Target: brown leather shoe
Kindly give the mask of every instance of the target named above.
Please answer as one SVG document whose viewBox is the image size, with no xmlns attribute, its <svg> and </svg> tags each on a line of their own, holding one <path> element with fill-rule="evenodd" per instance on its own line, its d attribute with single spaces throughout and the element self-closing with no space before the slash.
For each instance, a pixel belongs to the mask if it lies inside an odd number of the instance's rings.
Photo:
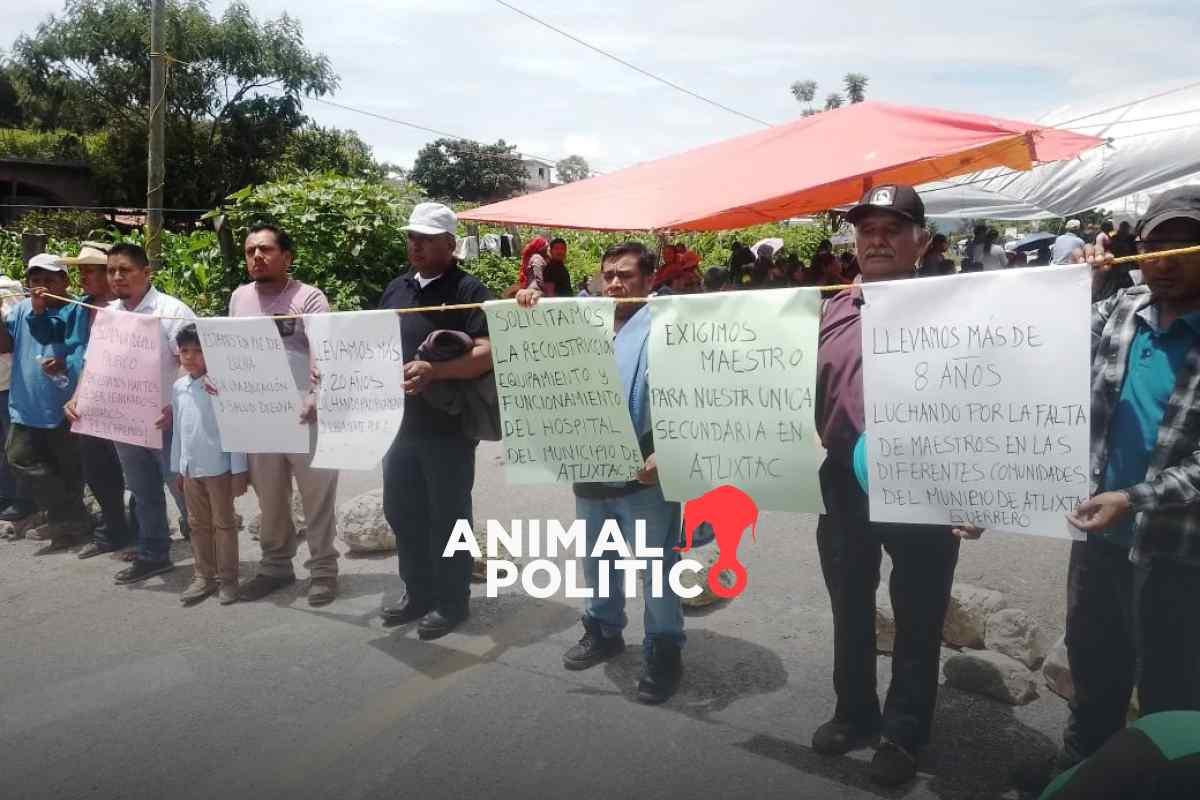
<svg viewBox="0 0 1200 800">
<path fill-rule="evenodd" d="M 327 605 L 333 602 L 337 593 L 337 577 L 315 577 L 310 580 L 310 584 L 307 596 L 307 601 L 310 606 L 317 607 Z"/>
</svg>

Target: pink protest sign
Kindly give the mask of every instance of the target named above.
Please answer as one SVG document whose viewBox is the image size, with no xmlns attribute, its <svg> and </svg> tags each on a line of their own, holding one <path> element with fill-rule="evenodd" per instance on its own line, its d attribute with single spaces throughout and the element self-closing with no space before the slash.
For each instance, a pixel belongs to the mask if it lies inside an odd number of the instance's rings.
<svg viewBox="0 0 1200 800">
<path fill-rule="evenodd" d="M 162 413 L 160 346 L 162 337 L 159 320 L 155 317 L 118 311 L 103 310 L 97 313 L 93 322 L 86 358 L 86 365 L 77 396 L 76 408 L 81 419 L 71 427 L 74 432 L 155 449 L 162 448 L 162 433 L 154 425 Z"/>
</svg>

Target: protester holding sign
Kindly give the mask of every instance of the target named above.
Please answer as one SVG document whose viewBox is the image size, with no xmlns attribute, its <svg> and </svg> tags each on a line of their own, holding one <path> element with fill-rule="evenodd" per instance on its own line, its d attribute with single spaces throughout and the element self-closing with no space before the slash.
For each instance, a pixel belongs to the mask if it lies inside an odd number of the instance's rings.
<svg viewBox="0 0 1200 800">
<path fill-rule="evenodd" d="M 959 539 L 949 527 L 870 522 L 867 495 L 859 485 L 853 469 L 853 451 L 866 426 L 863 393 L 861 317 L 862 291 L 856 286 L 829 299 L 823 315 L 819 343 L 816 406 L 816 422 L 827 454 L 819 473 L 827 512 L 820 517 L 817 532 L 820 558 L 834 617 L 834 684 L 838 704 L 833 718 L 816 730 L 812 747 L 819 753 L 840 755 L 860 746 L 881 730 L 883 738 L 872 762 L 872 779 L 885 786 L 901 785 L 915 776 L 918 751 L 929 739 L 937 688 L 942 629 L 957 560 Z M 923 202 L 910 186 L 883 186 L 872 189 L 846 216 L 855 227 L 857 251 L 864 281 L 909 279 L 916 277 L 916 266 L 928 242 Z M 892 679 L 882 716 L 876 688 L 875 641 L 875 595 L 880 577 L 881 549 L 886 549 L 893 562 L 890 585 L 897 623 Z M 978 535 L 973 529 L 960 534 Z"/>
<path fill-rule="evenodd" d="M 123 549 L 130 544 L 134 535 L 127 518 L 125 504 L 125 480 L 113 440 L 81 434 L 79 440 L 84 478 L 101 508 L 103 523 L 92 531 L 92 540 L 79 551 L 78 558 L 85 559 Z M 84 243 L 78 256 L 63 261 L 79 268 L 80 283 L 84 293 L 80 301 L 91 306 L 103 307 L 116 299 L 109 286 L 107 276 L 107 251 L 92 243 Z M 68 336 L 68 368 L 76 381 L 82 373 L 91 327 L 97 311 L 89 308 L 81 308 L 86 324 L 76 327 L 74 336 Z"/>
<path fill-rule="evenodd" d="M 650 307 L 641 304 L 618 303 L 615 314 L 615 354 L 622 385 L 645 462 L 635 480 L 617 483 L 576 483 L 573 487 L 576 498 L 576 518 L 585 521 L 588 554 L 583 563 L 588 586 L 599 587 L 600 563 L 592 554 L 606 520 L 616 520 L 627 544 L 633 548 L 635 525 L 644 523 L 648 548 L 661 548 L 662 573 L 667 574 L 680 557 L 674 548 L 679 544 L 681 509 L 679 503 L 665 500 L 660 485 L 653 443 L 648 372 L 648 348 L 651 326 Z M 666 586 L 660 597 L 653 597 L 651 568 L 644 572 L 644 616 L 643 669 L 638 685 L 638 700 L 647 703 L 663 703 L 675 693 L 682 673 L 681 649 L 685 641 L 681 600 Z M 624 652 L 623 630 L 626 625 L 624 573 L 613 577 L 607 596 L 586 599 L 583 620 L 584 634 L 579 643 L 564 654 L 564 667 L 580 671 Z M 655 254 L 636 241 L 611 246 L 602 257 L 600 274 L 606 298 L 640 298 L 648 296 L 654 276 Z M 542 294 L 533 288 L 517 293 L 518 304 L 527 307 L 535 305 Z"/>
<path fill-rule="evenodd" d="M 1124 725 L 1133 685 L 1137 685 L 1142 713 L 1200 709 L 1200 481 L 1200 255 L 1148 259 L 1140 262 L 1146 285 L 1126 289 L 1093 308 L 1091 487 L 1093 495 L 1069 519 L 1090 536 L 1072 545 L 1069 570 L 1066 639 L 1075 690 L 1071 714 L 1057 766 L 1063 770 L 1093 754 Z M 1200 184 L 1173 189 L 1155 198 L 1137 229 L 1143 252 L 1149 253 L 1200 245 Z"/>
<path fill-rule="evenodd" d="M 22 539 L 27 529 L 34 527 L 37 521 L 37 510 L 27 481 L 19 478 L 14 470 L 9 466 L 3 445 L 0 443 L 0 505 L 0 539 Z M 0 354 L 0 440 L 7 441 L 11 420 L 9 414 L 9 398 L 12 369 L 12 353 Z M 5 318 L 17 308 L 23 299 L 23 288 L 19 282 L 6 276 L 0 276 L 0 315 Z"/>
<path fill-rule="evenodd" d="M 478 441 L 463 433 L 463 418 L 430 405 L 423 393 L 435 382 L 456 381 L 466 384 L 493 369 L 486 317 L 481 308 L 402 314 L 400 323 L 406 398 L 401 427 L 383 462 L 384 513 L 397 541 L 399 571 L 405 585 L 405 595 L 398 604 L 383 609 L 385 624 L 396 625 L 420 620 L 418 634 L 423 640 L 445 636 L 467 618 L 472 558 L 465 551 L 445 559 L 442 555 L 457 519 L 472 519 L 471 494 L 474 482 L 475 453 Z M 461 270 L 455 257 L 457 218 L 452 210 L 439 203 L 420 203 L 414 209 L 406 226 L 409 269 L 385 288 L 380 308 L 395 309 L 474 303 L 490 300 L 490 292 L 474 277 Z M 434 331 L 459 331 L 471 338 L 471 350 L 461 357 L 435 362 L 416 359 L 417 352 Z"/>
<path fill-rule="evenodd" d="M 171 427 L 164 425 L 161 449 L 117 441 L 116 447 L 129 489 L 133 495 L 138 532 L 136 557 L 131 566 L 116 574 L 116 584 L 132 584 L 171 570 L 175 567 L 170 559 L 170 537 L 163 486 L 167 486 L 180 511 L 180 527 L 186 539 L 188 535 L 184 500 L 170 471 Z M 158 318 L 156 347 L 158 358 L 160 409 L 169 416 L 171 390 L 179 371 L 177 334 L 196 314 L 178 299 L 158 291 L 151 283 L 153 275 L 145 249 L 137 245 L 122 242 L 110 249 L 107 259 L 107 270 L 110 287 L 117 299 L 108 304 L 111 310 Z M 67 417 L 78 422 L 86 412 L 80 407 L 78 394 L 67 405 Z M 80 381 L 82 387 L 86 381 L 86 374 Z"/>
<path fill-rule="evenodd" d="M 86 312 L 82 307 L 51 297 L 47 293 L 65 297 L 68 290 L 68 266 L 57 256 L 41 253 L 28 262 L 27 278 L 32 297 L 21 301 L 0 326 L 0 353 L 14 353 L 9 397 L 11 421 L 6 450 L 10 467 L 28 482 L 38 507 L 47 513 L 47 524 L 25 534 L 30 538 L 51 541 L 51 549 L 65 549 L 91 533 L 91 522 L 83 502 L 82 470 L 78 438 L 71 433 L 64 417 L 63 406 L 74 390 L 74 381 L 68 373 L 66 342 L 69 333 L 85 322 Z"/>
<path fill-rule="evenodd" d="M 312 468 L 312 451 L 315 444 L 315 395 L 311 384 L 312 364 L 309 339 L 302 314 L 321 314 L 329 312 L 328 299 L 319 289 L 290 278 L 295 249 L 289 233 L 275 226 L 261 223 L 250 227 L 244 248 L 247 271 L 253 282 L 239 287 L 230 298 L 229 316 L 282 316 L 291 318 L 275 320 L 292 370 L 297 392 L 305 395 L 299 418 L 310 425 L 310 448 L 304 453 L 248 453 L 250 479 L 261 506 L 260 541 L 263 555 L 256 576 L 241 587 L 238 598 L 247 601 L 258 600 L 296 580 L 292 562 L 299 544 L 291 509 L 293 477 L 298 485 L 304 510 L 309 558 L 304 565 L 311 575 L 307 598 L 309 605 L 324 606 L 336 598 L 339 555 L 334 543 L 336 535 L 335 516 L 338 471 Z"/>
</svg>

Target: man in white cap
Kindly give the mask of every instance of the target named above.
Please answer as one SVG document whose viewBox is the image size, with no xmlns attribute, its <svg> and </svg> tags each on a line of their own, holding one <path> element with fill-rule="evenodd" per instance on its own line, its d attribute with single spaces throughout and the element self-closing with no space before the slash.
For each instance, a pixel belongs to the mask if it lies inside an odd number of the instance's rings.
<svg viewBox="0 0 1200 800">
<path fill-rule="evenodd" d="M 79 550 L 78 557 L 84 559 L 124 549 L 133 542 L 134 535 L 126 514 L 124 497 L 126 487 L 122 468 L 114 443 L 110 440 L 80 434 L 79 441 L 84 479 L 100 507 L 103 523 L 92 531 L 92 541 Z M 109 286 L 107 275 L 107 253 L 109 246 L 93 242 L 84 242 L 77 257 L 63 259 L 68 265 L 78 267 L 83 295 L 80 300 L 90 306 L 104 307 L 117 298 Z M 67 366 L 76 381 L 82 374 L 87 346 L 96 313 L 94 309 L 82 308 L 87 323 L 77 327 L 75 334 L 67 337 Z"/>
<path fill-rule="evenodd" d="M 82 307 L 47 295 L 66 296 L 69 288 L 68 267 L 60 257 L 41 253 L 28 261 L 27 282 L 32 295 L 13 310 L 0 327 L 0 353 L 14 353 L 10 394 L 11 427 L 5 448 L 10 466 L 27 481 L 39 507 L 47 513 L 47 524 L 26 534 L 31 538 L 51 541 L 51 550 L 63 549 L 79 542 L 91 532 L 91 522 L 83 502 L 83 481 L 78 439 L 71 431 L 62 411 L 76 387 L 66 365 L 68 335 L 85 322 L 86 314 Z"/>
<path fill-rule="evenodd" d="M 1066 224 L 1064 233 L 1056 238 L 1052 249 L 1051 260 L 1052 264 L 1066 264 L 1073 263 L 1074 254 L 1077 249 L 1082 253 L 1085 243 L 1078 235 L 1081 228 L 1080 219 L 1071 219 Z"/>
<path fill-rule="evenodd" d="M 385 624 L 398 625 L 420 620 L 418 634 L 423 639 L 435 639 L 448 633 L 467 617 L 472 560 L 466 552 L 447 559 L 441 556 L 457 519 L 472 519 L 471 499 L 477 441 L 464 433 L 461 418 L 434 407 L 422 395 L 432 383 L 448 380 L 472 380 L 492 369 L 486 317 L 481 309 L 405 314 L 400 317 L 406 397 L 402 426 L 383 463 L 384 513 L 397 538 L 399 571 L 405 585 L 405 595 L 398 604 L 384 609 Z M 457 218 L 451 209 L 439 203 L 421 203 L 415 207 L 406 228 L 409 269 L 389 284 L 381 300 L 380 308 L 395 309 L 484 302 L 492 296 L 479 280 L 460 269 L 455 256 Z M 471 338 L 470 350 L 456 359 L 435 363 L 417 358 L 417 350 L 431 333 L 444 330 L 460 332 Z"/>
<path fill-rule="evenodd" d="M 0 444 L 0 534 L 0 538 L 15 539 L 23 537 L 25 530 L 35 526 L 37 521 L 36 508 L 26 481 L 19 480 L 14 470 L 9 467 L 6 454 Z M 11 380 L 12 354 L 0 354 L 0 442 L 6 441 L 11 423 L 9 415 L 9 395 Z M 0 306 L 6 318 L 23 300 L 23 287 L 18 281 L 7 276 L 0 276 Z"/>
</svg>

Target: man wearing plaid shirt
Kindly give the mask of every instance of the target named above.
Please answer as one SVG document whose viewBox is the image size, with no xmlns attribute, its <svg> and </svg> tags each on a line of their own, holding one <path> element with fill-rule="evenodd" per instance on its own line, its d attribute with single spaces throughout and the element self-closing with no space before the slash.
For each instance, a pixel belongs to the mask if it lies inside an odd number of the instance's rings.
<svg viewBox="0 0 1200 800">
<path fill-rule="evenodd" d="M 1073 544 L 1069 566 L 1066 640 L 1076 693 L 1057 768 L 1064 769 L 1093 753 L 1124 726 L 1133 686 L 1137 684 L 1142 714 L 1171 710 L 1200 710 L 1200 254 L 1141 261 L 1145 284 L 1125 290 L 1093 307 L 1093 363 L 1091 496 L 1069 519 L 1089 536 Z M 1169 190 L 1155 199 L 1138 226 L 1141 252 L 1150 253 L 1200 245 L 1200 185 Z"/>
</svg>

